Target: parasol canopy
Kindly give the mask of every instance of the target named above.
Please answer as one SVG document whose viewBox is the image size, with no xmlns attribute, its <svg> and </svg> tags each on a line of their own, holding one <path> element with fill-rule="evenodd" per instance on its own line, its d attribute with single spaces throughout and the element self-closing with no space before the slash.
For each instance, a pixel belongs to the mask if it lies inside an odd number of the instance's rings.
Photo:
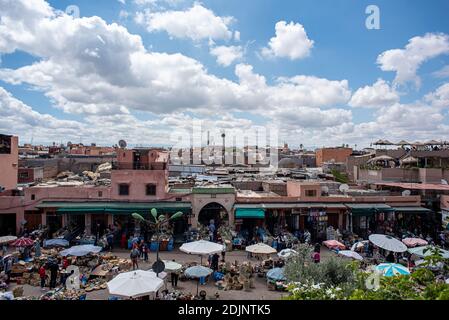
<svg viewBox="0 0 449 320">
<path fill-rule="evenodd" d="M 268 271 L 266 275 L 267 277 L 267 279 L 278 281 L 285 281 L 287 280 L 284 274 L 284 269 L 282 268 L 273 268 Z"/>
<path fill-rule="evenodd" d="M 33 240 L 29 238 L 22 237 L 22 238 L 17 239 L 14 241 L 10 243 L 10 245 L 18 247 L 25 247 L 34 245 L 34 240 Z"/>
<path fill-rule="evenodd" d="M 294 256 L 298 255 L 298 252 L 292 249 L 282 249 L 278 254 L 279 257 L 283 259 L 287 259 Z"/>
<path fill-rule="evenodd" d="M 212 273 L 213 271 L 212 269 L 202 266 L 192 266 L 194 267 L 190 267 L 185 270 L 185 275 L 190 278 L 199 278 L 206 277 Z"/>
<path fill-rule="evenodd" d="M 357 260 L 362 261 L 363 259 L 363 257 L 361 255 L 354 251 L 348 250 L 342 250 L 338 252 L 338 255 L 340 255 L 351 258 Z"/>
<path fill-rule="evenodd" d="M 389 156 L 384 155 L 380 155 L 382 156 L 379 156 L 372 158 L 367 161 L 369 163 L 371 163 L 379 161 L 395 161 L 395 159 Z"/>
<path fill-rule="evenodd" d="M 442 257 L 446 259 L 449 259 L 449 251 L 433 246 L 429 245 L 425 246 L 422 246 L 408 249 L 408 252 L 412 254 L 414 254 L 420 257 L 425 257 L 429 256 L 433 254 L 433 249 L 437 248 Z"/>
<path fill-rule="evenodd" d="M 91 253 L 99 253 L 102 249 L 102 247 L 92 245 L 88 244 L 89 245 L 80 245 L 71 247 L 60 252 L 61 256 L 83 256 L 87 255 Z"/>
<path fill-rule="evenodd" d="M 246 251 L 255 254 L 272 254 L 277 252 L 277 250 L 270 246 L 266 244 L 262 243 L 259 243 L 246 247 Z"/>
<path fill-rule="evenodd" d="M 428 242 L 425 240 L 418 238 L 406 238 L 401 241 L 408 247 L 424 246 L 428 245 Z"/>
<path fill-rule="evenodd" d="M 410 145 L 410 143 L 404 140 L 402 140 L 398 142 L 397 145 L 403 146 L 406 145 Z"/>
<path fill-rule="evenodd" d="M 0 237 L 0 244 L 3 244 L 11 242 L 16 240 L 18 238 L 15 236 L 4 236 Z"/>
<path fill-rule="evenodd" d="M 178 270 L 182 269 L 182 265 L 173 261 L 169 261 L 165 260 L 163 261 L 165 266 L 165 271 L 171 272 L 180 271 Z"/>
<path fill-rule="evenodd" d="M 330 249 L 337 249 L 342 250 L 346 249 L 345 245 L 340 242 L 336 240 L 326 240 L 328 241 L 323 241 L 323 244 Z"/>
<path fill-rule="evenodd" d="M 409 156 L 399 161 L 403 164 L 408 164 L 417 163 L 418 161 L 418 159 L 412 156 Z"/>
<path fill-rule="evenodd" d="M 378 234 L 374 234 L 369 236 L 369 240 L 375 245 L 386 250 L 394 252 L 403 252 L 407 251 L 407 246 L 404 244 L 399 240 L 393 237 L 388 235 Z"/>
<path fill-rule="evenodd" d="M 218 253 L 224 251 L 224 247 L 223 245 L 208 241 L 204 240 L 201 240 L 192 242 L 186 243 L 184 243 L 180 248 L 180 250 L 186 253 L 191 254 L 204 255 L 208 255 Z"/>
<path fill-rule="evenodd" d="M 356 251 L 362 249 L 365 245 L 365 244 L 369 242 L 369 240 L 362 240 L 364 241 L 359 241 L 353 244 L 351 248 L 352 251 Z"/>
<path fill-rule="evenodd" d="M 44 247 L 67 247 L 69 246 L 69 242 L 67 240 L 63 239 L 50 239 L 44 241 Z"/>
<path fill-rule="evenodd" d="M 113 279 L 107 283 L 108 288 L 111 295 L 129 298 L 135 298 L 149 295 L 158 291 L 164 284 L 163 280 L 155 276 L 155 274 L 147 271 L 137 270 L 129 272 L 122 273 L 117 276 Z"/>
<path fill-rule="evenodd" d="M 383 263 L 376 266 L 375 270 L 383 275 L 388 277 L 402 275 L 409 275 L 410 273 L 409 269 L 402 265 L 394 263 Z"/>
</svg>

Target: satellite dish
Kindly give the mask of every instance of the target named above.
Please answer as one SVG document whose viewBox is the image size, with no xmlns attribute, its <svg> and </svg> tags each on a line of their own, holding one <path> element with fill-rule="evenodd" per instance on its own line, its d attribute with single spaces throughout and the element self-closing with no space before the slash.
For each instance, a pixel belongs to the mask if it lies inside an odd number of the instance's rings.
<svg viewBox="0 0 449 320">
<path fill-rule="evenodd" d="M 447 180 L 443 179 L 441 180 L 441 184 L 445 185 L 449 185 L 448 184 Z"/>
<path fill-rule="evenodd" d="M 152 270 L 157 274 L 163 272 L 165 269 L 165 265 L 163 261 L 159 260 L 155 262 L 152 266 Z"/>
<path fill-rule="evenodd" d="M 118 143 L 120 148 L 124 149 L 125 147 L 126 149 L 127 144 L 125 140 L 120 140 Z"/>
<path fill-rule="evenodd" d="M 343 193 L 345 193 L 349 190 L 349 186 L 346 184 L 342 184 L 339 186 L 339 190 Z"/>
<path fill-rule="evenodd" d="M 411 191 L 409 190 L 405 190 L 402 192 L 402 196 L 410 196 L 411 195 Z"/>
</svg>

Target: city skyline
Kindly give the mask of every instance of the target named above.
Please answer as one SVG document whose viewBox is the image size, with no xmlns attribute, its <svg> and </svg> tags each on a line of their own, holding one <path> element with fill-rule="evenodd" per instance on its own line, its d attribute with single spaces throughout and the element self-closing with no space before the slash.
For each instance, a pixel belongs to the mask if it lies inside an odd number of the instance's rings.
<svg viewBox="0 0 449 320">
<path fill-rule="evenodd" d="M 0 120 L 0 132 L 18 135 L 21 143 L 50 144 L 70 141 L 112 146 L 123 138 L 131 145 L 172 146 L 171 133 L 190 131 L 195 121 L 201 120 L 208 129 L 247 130 L 255 126 L 279 128 L 279 145 L 285 142 L 295 148 L 302 144 L 309 149 L 346 144 L 362 148 L 379 139 L 417 141 L 440 140 L 449 133 L 448 109 L 449 103 L 449 29 L 444 16 L 449 6 L 445 1 L 434 1 L 432 6 L 416 2 L 322 1 L 319 7 L 309 1 L 256 5 L 254 1 L 201 1 L 178 0 L 50 1 L 20 1 L 0 0 L 0 56 L 0 110 L 4 115 Z M 366 23 L 370 16 L 365 9 L 372 3 L 379 9 L 379 29 L 368 29 Z"/>
</svg>

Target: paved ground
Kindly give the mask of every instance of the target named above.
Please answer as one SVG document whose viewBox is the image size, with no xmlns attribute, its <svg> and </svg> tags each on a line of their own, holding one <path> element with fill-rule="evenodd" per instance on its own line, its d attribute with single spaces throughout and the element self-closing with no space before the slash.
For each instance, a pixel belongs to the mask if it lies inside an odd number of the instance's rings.
<svg viewBox="0 0 449 320">
<path fill-rule="evenodd" d="M 217 291 L 220 295 L 219 300 L 279 300 L 286 292 L 268 291 L 265 278 L 254 277 L 255 288 L 248 292 L 243 290 L 234 290 L 224 291 L 217 288 L 214 281 L 209 281 L 204 285 L 200 285 L 200 290 L 205 290 L 211 299 Z M 178 250 L 170 252 L 160 252 L 160 258 L 164 260 L 170 260 L 174 259 L 179 263 L 199 262 L 200 258 L 197 256 L 188 255 Z M 234 262 L 236 260 L 240 263 L 248 260 L 246 252 L 241 251 L 226 252 L 226 261 Z M 177 290 L 188 293 L 196 294 L 196 282 L 192 280 L 183 282 L 179 281 Z M 108 290 L 99 290 L 87 293 L 87 300 L 107 300 L 109 296 Z M 34 287 L 27 285 L 23 285 L 25 296 L 39 296 L 44 292 L 38 287 Z M 152 252 L 149 256 L 149 264 L 139 260 L 139 269 L 145 270 L 149 270 L 156 259 L 156 254 Z M 129 258 L 129 251 L 121 250 L 116 250 L 112 253 L 123 258 Z M 321 254 L 323 260 L 333 254 L 324 247 Z M 169 282 L 166 287 L 171 291 L 171 285 Z M 254 259 L 252 260 L 255 264 L 258 261 Z M 14 288 L 13 284 L 10 289 Z"/>
</svg>

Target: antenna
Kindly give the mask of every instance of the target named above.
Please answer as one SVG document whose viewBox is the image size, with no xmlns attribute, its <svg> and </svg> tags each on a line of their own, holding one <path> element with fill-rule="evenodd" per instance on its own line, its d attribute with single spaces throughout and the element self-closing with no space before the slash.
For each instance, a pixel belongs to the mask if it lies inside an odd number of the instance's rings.
<svg viewBox="0 0 449 320">
<path fill-rule="evenodd" d="M 349 190 L 349 186 L 346 184 L 342 184 L 339 186 L 339 190 L 343 193 L 345 193 Z"/>
<path fill-rule="evenodd" d="M 405 190 L 402 192 L 402 196 L 410 196 L 411 195 L 411 191 L 409 190 Z"/>
<path fill-rule="evenodd" d="M 125 140 L 120 140 L 118 143 L 120 148 L 124 149 L 125 147 L 126 149 L 127 144 Z"/>
</svg>

